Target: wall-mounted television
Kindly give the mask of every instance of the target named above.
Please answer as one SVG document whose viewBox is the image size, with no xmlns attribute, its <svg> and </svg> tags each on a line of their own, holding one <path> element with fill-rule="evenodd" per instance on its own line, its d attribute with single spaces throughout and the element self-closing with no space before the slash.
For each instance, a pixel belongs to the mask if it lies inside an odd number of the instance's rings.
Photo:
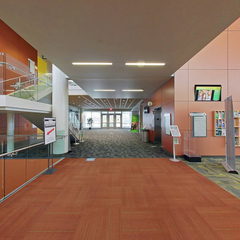
<svg viewBox="0 0 240 240">
<path fill-rule="evenodd" d="M 222 86 L 220 85 L 195 85 L 195 101 L 221 101 L 221 96 Z"/>
</svg>

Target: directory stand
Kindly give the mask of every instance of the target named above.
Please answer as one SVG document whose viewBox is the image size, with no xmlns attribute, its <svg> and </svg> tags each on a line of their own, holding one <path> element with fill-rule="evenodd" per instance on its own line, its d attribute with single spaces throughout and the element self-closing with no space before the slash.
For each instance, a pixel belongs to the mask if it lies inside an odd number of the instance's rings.
<svg viewBox="0 0 240 240">
<path fill-rule="evenodd" d="M 170 131 L 171 135 L 173 138 L 173 158 L 171 158 L 169 159 L 174 162 L 178 162 L 181 160 L 176 159 L 176 155 L 175 146 L 177 144 L 179 144 L 179 140 L 181 136 L 179 129 L 177 125 L 170 125 Z"/>
<path fill-rule="evenodd" d="M 54 118 L 44 118 L 44 139 L 45 145 L 48 145 L 48 168 L 46 172 L 44 173 L 48 175 L 53 173 L 57 170 L 53 168 L 53 160 L 52 153 L 53 148 L 52 143 L 56 141 L 56 119 Z"/>
</svg>

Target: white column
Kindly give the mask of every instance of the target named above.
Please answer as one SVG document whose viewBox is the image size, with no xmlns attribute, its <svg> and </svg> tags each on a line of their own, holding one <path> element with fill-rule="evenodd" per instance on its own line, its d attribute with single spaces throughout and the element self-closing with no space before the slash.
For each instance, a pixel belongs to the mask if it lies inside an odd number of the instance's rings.
<svg viewBox="0 0 240 240">
<path fill-rule="evenodd" d="M 69 125 L 68 121 L 69 111 L 68 90 L 68 82 L 66 78 L 66 75 L 58 68 L 54 65 L 53 64 L 52 71 L 52 76 L 53 80 L 52 81 L 53 88 L 52 97 L 52 111 L 53 117 L 57 118 L 56 119 L 56 123 L 57 137 L 63 137 L 63 138 L 56 141 L 53 145 L 53 153 L 56 154 L 61 154 L 65 153 L 69 151 Z"/>
<path fill-rule="evenodd" d="M 7 113 L 7 152 L 11 152 L 14 151 L 14 138 L 15 122 L 15 113 L 10 111 L 8 112 Z"/>
</svg>

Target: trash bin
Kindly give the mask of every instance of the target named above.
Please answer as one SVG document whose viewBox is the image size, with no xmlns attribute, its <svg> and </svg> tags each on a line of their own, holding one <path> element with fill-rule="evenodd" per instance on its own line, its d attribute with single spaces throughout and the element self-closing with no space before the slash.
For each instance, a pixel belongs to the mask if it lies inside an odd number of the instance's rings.
<svg viewBox="0 0 240 240">
<path fill-rule="evenodd" d="M 146 143 L 150 142 L 149 141 L 149 130 L 145 129 L 143 129 L 142 132 L 142 141 Z"/>
</svg>

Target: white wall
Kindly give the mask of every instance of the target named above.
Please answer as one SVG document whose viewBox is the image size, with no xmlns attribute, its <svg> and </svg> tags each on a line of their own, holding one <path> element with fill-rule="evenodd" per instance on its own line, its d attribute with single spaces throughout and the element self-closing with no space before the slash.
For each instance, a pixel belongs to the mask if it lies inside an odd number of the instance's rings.
<svg viewBox="0 0 240 240">
<path fill-rule="evenodd" d="M 54 65 L 53 64 L 52 71 L 52 76 L 53 80 L 52 82 L 53 86 L 52 103 L 52 109 L 53 117 L 57 118 L 56 119 L 56 122 L 57 136 L 62 136 L 63 138 L 59 140 L 56 141 L 53 146 L 53 153 L 56 154 L 60 154 L 65 153 L 69 151 L 69 126 L 68 117 L 69 111 L 68 90 L 68 82 L 66 78 L 66 74 L 64 73 L 58 68 Z"/>
</svg>

